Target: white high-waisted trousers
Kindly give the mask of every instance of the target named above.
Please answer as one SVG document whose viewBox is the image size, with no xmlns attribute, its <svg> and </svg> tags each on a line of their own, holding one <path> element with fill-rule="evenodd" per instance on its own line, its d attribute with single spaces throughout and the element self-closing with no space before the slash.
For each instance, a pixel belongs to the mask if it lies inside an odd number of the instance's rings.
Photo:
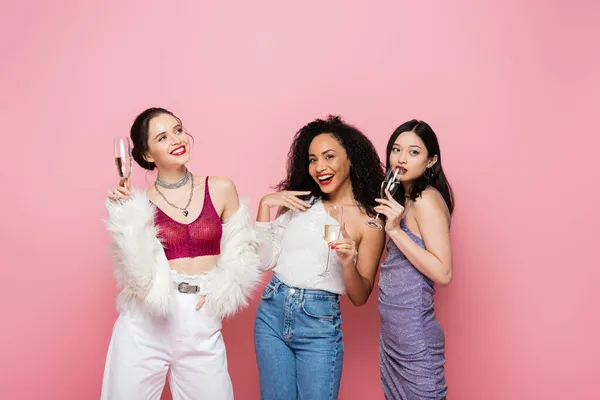
<svg viewBox="0 0 600 400">
<path fill-rule="evenodd" d="M 160 398 L 168 374 L 173 400 L 233 400 L 233 390 L 227 367 L 226 351 L 221 332 L 222 323 L 220 318 L 211 316 L 203 306 L 198 312 L 195 308 L 198 299 L 197 295 L 175 291 L 170 314 L 165 317 L 151 317 L 139 308 L 133 308 L 122 312 L 115 323 L 107 355 L 102 386 L 101 400 L 151 400 Z M 194 276 L 179 275 L 173 271 L 172 276 L 174 286 L 181 282 L 200 286 L 204 283 L 202 275 Z"/>
</svg>

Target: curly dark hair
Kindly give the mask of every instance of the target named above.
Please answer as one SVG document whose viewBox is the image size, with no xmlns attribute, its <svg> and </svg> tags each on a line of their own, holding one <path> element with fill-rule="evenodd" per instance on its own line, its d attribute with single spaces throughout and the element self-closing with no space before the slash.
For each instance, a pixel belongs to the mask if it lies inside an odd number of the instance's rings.
<svg viewBox="0 0 600 400">
<path fill-rule="evenodd" d="M 330 115 L 325 120 L 317 119 L 302 127 L 296 134 L 288 153 L 287 170 L 287 177 L 276 186 L 277 190 L 311 191 L 312 195 L 319 199 L 325 197 L 319 186 L 309 174 L 309 146 L 314 138 L 321 134 L 330 134 L 337 139 L 347 152 L 350 162 L 350 177 L 354 195 L 356 202 L 365 209 L 367 215 L 373 216 L 377 213 L 373 210 L 378 204 L 375 200 L 379 195 L 379 186 L 384 179 L 383 164 L 372 143 L 359 129 L 344 122 L 341 117 Z"/>
</svg>

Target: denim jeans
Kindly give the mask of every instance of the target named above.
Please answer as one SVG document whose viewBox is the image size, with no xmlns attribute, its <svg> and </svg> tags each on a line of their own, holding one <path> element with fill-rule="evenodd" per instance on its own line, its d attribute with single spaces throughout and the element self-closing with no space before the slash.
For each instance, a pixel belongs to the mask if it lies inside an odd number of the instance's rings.
<svg viewBox="0 0 600 400">
<path fill-rule="evenodd" d="M 275 276 L 265 288 L 258 309 L 254 327 L 255 348 L 259 372 L 261 400 L 330 400 L 338 398 L 344 351 L 341 328 L 340 300 L 339 295 L 325 291 L 293 288 L 286 285 Z"/>
</svg>

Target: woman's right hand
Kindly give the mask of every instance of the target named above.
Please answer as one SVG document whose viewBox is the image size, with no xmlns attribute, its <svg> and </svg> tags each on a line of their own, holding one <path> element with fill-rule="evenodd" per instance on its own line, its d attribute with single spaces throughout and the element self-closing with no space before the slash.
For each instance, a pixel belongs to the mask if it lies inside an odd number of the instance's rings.
<svg viewBox="0 0 600 400">
<path fill-rule="evenodd" d="M 273 207 L 284 207 L 296 211 L 305 211 L 311 207 L 309 203 L 299 198 L 298 196 L 304 196 L 310 194 L 312 191 L 281 191 L 269 194 L 263 197 L 260 202 L 260 207 L 268 207 L 269 209 Z"/>
<path fill-rule="evenodd" d="M 118 188 L 111 192 L 109 192 L 108 197 L 111 201 L 121 201 L 129 199 L 130 195 L 130 191 L 129 190 L 126 186 L 126 182 L 128 187 L 129 186 L 129 182 L 126 178 L 122 178 L 119 183 L 119 184 Z"/>
</svg>

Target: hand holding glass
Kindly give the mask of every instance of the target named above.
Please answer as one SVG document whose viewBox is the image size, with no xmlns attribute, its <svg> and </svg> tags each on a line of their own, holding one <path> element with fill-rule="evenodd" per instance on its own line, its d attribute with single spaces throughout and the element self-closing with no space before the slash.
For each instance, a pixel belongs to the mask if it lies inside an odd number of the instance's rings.
<svg viewBox="0 0 600 400">
<path fill-rule="evenodd" d="M 120 178 L 124 178 L 124 187 L 128 190 L 128 181 L 130 177 L 132 170 L 132 165 L 131 146 L 129 138 L 126 136 L 122 137 L 115 137 L 113 143 L 113 153 L 116 167 Z"/>
<path fill-rule="evenodd" d="M 332 205 L 328 207 L 325 223 L 324 230 L 324 240 L 327 242 L 328 250 L 327 262 L 325 271 L 318 275 L 323 276 L 327 276 L 329 273 L 329 261 L 331 250 L 328 244 L 339 239 L 341 232 L 341 226 L 343 218 L 343 207 L 338 205 Z"/>
<path fill-rule="evenodd" d="M 381 185 L 380 193 L 382 199 L 386 199 L 386 189 L 393 196 L 397 189 L 401 183 L 402 174 L 400 167 L 392 167 L 387 173 L 385 178 Z M 383 230 L 383 225 L 378 221 L 379 213 L 374 218 L 367 221 L 366 225 L 373 229 L 379 230 Z"/>
</svg>

